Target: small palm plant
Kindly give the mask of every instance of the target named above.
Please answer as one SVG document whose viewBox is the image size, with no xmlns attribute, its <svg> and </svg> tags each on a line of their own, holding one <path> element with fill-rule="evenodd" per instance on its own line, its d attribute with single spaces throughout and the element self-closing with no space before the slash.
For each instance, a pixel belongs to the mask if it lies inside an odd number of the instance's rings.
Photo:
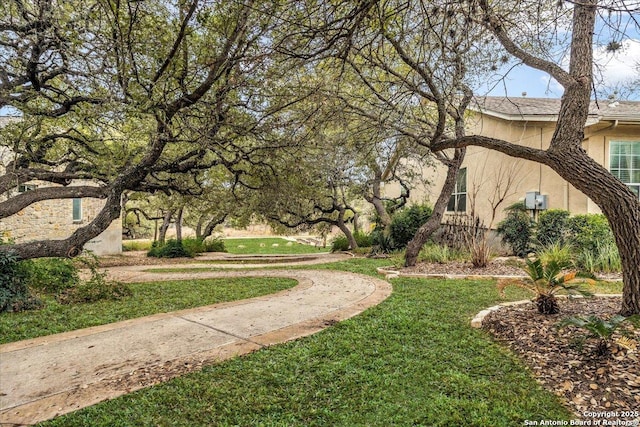
<svg viewBox="0 0 640 427">
<path fill-rule="evenodd" d="M 626 322 L 630 323 L 636 327 L 640 327 L 640 316 L 636 315 L 626 317 L 619 315 L 615 315 L 607 320 L 594 315 L 588 316 L 574 316 L 563 319 L 558 325 L 559 329 L 570 325 L 582 328 L 589 332 L 589 337 L 598 339 L 595 351 L 596 356 L 602 357 L 608 355 L 610 351 L 610 345 L 614 333 L 619 332 L 622 336 L 616 340 L 617 345 L 631 350 L 636 348 L 637 344 L 627 329 L 623 328 L 623 324 Z"/>
<path fill-rule="evenodd" d="M 593 282 L 591 279 L 579 277 L 576 272 L 562 272 L 568 266 L 564 263 L 553 260 L 544 265 L 540 259 L 531 260 L 527 258 L 526 263 L 525 271 L 529 277 L 525 279 L 512 279 L 502 280 L 498 282 L 498 289 L 504 297 L 504 289 L 509 286 L 517 286 L 531 291 L 536 294 L 535 302 L 538 310 L 541 314 L 558 314 L 560 310 L 556 296 L 557 292 L 562 291 L 572 294 L 580 294 L 584 296 L 592 296 L 592 294 L 580 286 L 586 282 Z"/>
</svg>

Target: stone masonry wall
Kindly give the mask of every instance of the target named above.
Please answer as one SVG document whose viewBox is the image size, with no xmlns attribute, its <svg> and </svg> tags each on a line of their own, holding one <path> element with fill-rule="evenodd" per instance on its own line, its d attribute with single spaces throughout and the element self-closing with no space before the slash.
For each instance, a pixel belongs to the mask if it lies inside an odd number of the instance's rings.
<svg viewBox="0 0 640 427">
<path fill-rule="evenodd" d="M 81 202 L 81 209 L 82 219 L 78 221 L 73 221 L 73 199 L 66 199 L 48 200 L 36 203 L 24 209 L 12 216 L 0 220 L 0 233 L 5 241 L 10 239 L 17 243 L 46 239 L 65 239 L 77 229 L 89 223 L 97 214 L 104 205 L 104 199 L 83 198 Z M 115 220 L 104 232 L 86 244 L 85 249 L 93 251 L 97 255 L 120 253 L 122 249 L 122 226 L 120 220 Z"/>
</svg>

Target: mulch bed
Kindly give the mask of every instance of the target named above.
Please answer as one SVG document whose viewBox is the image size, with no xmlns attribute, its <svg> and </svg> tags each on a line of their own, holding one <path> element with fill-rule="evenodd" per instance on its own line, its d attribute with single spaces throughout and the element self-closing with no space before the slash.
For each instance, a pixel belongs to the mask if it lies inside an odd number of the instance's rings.
<svg viewBox="0 0 640 427">
<path fill-rule="evenodd" d="M 511 258 L 500 258 L 492 261 L 485 267 L 480 268 L 474 267 L 470 262 L 452 261 L 445 263 L 419 263 L 412 267 L 406 267 L 402 269 L 402 273 L 419 274 L 465 275 L 472 276 L 478 275 L 487 276 L 521 276 L 525 274 L 521 266 L 524 266 L 524 261 Z"/>
<path fill-rule="evenodd" d="M 607 318 L 617 313 L 621 303 L 620 298 L 560 299 L 561 313 L 557 315 L 540 315 L 533 303 L 502 308 L 486 316 L 483 322 L 483 328 L 492 334 L 498 342 L 503 343 L 518 355 L 531 370 L 542 385 L 562 398 L 578 417 L 583 418 L 586 412 L 601 412 L 618 413 L 613 418 L 623 420 L 640 419 L 640 359 L 639 350 L 626 350 L 614 343 L 610 346 L 611 354 L 603 357 L 595 357 L 596 339 L 584 339 L 585 331 L 571 326 L 558 330 L 557 323 L 564 317 L 576 315 L 596 315 Z M 640 342 L 640 331 L 636 330 L 633 334 L 636 342 Z M 623 417 L 625 411 L 635 413 L 628 417 Z"/>
</svg>

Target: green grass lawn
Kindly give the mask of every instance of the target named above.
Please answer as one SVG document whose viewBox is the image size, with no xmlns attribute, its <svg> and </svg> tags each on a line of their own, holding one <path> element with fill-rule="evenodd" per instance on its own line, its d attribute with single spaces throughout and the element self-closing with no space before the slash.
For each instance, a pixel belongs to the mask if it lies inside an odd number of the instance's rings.
<svg viewBox="0 0 640 427">
<path fill-rule="evenodd" d="M 275 237 L 271 238 L 228 238 L 222 239 L 229 254 L 310 254 L 330 251 L 330 245 L 325 248 L 293 242 L 282 238 Z M 148 251 L 151 247 L 151 241 L 123 241 L 123 248 L 126 250 L 143 250 Z"/>
<path fill-rule="evenodd" d="M 236 239 L 224 239 L 225 247 L 230 254 L 305 254 L 326 252 L 330 251 L 330 247 L 325 248 L 312 246 L 286 240 L 282 238 L 241 238 Z"/>
<path fill-rule="evenodd" d="M 259 426 L 412 426 L 520 426 L 526 420 L 570 419 L 571 415 L 552 394 L 543 390 L 510 352 L 493 342 L 487 334 L 469 327 L 470 319 L 480 310 L 500 301 L 493 281 L 460 281 L 399 278 L 392 281 L 394 292 L 387 300 L 357 316 L 304 339 L 272 347 L 216 365 L 171 381 L 99 404 L 42 424 L 46 426 Z M 385 261 L 357 259 L 313 268 L 330 268 L 371 274 Z M 520 299 L 527 296 L 518 289 L 509 290 L 509 299 Z"/>
<path fill-rule="evenodd" d="M 214 279 L 137 283 L 130 284 L 133 295 L 118 301 L 102 301 L 90 304 L 68 305 L 60 305 L 51 297 L 45 297 L 46 305 L 42 310 L 0 314 L 0 344 L 124 320 L 154 314 L 255 297 L 272 293 L 293 287 L 297 284 L 296 280 L 277 278 L 233 278 L 229 279 Z"/>
</svg>

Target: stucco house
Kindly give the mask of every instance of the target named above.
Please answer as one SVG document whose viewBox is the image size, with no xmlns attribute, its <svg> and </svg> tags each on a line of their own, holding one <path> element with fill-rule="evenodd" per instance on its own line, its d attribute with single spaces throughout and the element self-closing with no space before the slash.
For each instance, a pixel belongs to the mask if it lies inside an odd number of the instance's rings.
<svg viewBox="0 0 640 427">
<path fill-rule="evenodd" d="M 563 179 L 549 167 L 530 161 L 513 158 L 498 152 L 478 147 L 469 147 L 445 216 L 463 213 L 477 215 L 487 226 L 491 224 L 494 228 L 504 216 L 504 208 L 523 200 L 534 217 L 543 209 L 566 209 L 572 214 L 600 213 L 600 209 L 587 197 Z M 604 166 L 625 183 L 636 193 L 640 195 L 640 102 L 602 100 L 591 103 L 589 118 L 585 127 L 583 147 L 591 157 Z M 547 148 L 553 135 L 560 106 L 560 99 L 486 97 L 477 99 L 472 106 L 468 122 L 469 132 L 537 148 Z M 418 200 L 428 199 L 434 202 L 446 174 L 445 168 L 439 168 L 432 177 L 432 194 L 416 194 Z M 493 214 L 493 207 L 500 198 L 504 199 Z"/>
<path fill-rule="evenodd" d="M 22 210 L 16 214 L 0 220 L 0 235 L 5 241 L 10 239 L 17 243 L 48 239 L 63 239 L 69 236 L 78 228 L 85 225 L 93 219 L 104 205 L 104 200 L 91 198 L 79 198 L 75 199 L 66 199 L 48 200 L 35 203 Z M 115 254 L 122 252 L 122 220 L 114 220 L 109 227 L 98 236 L 87 243 L 84 248 L 98 255 Z M 37 181 L 30 181 L 14 188 L 7 193 L 0 195 L 0 202 L 5 200 L 20 192 L 30 191 L 43 186 L 51 187 L 57 185 L 52 183 Z M 12 156 L 11 150 L 4 144 L 0 144 L 0 175 L 5 175 L 6 167 Z M 16 118 L 0 117 L 0 127 L 4 126 Z M 69 185 L 92 185 L 90 181 L 81 181 L 77 180 Z"/>
</svg>

